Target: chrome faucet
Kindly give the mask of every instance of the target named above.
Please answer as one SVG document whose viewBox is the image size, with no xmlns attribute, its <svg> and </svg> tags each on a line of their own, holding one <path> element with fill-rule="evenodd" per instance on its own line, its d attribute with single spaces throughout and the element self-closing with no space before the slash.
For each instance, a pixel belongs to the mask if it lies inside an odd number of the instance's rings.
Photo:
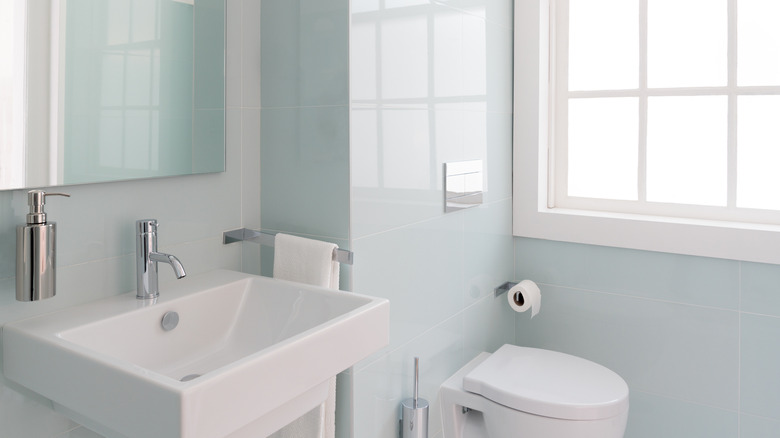
<svg viewBox="0 0 780 438">
<path fill-rule="evenodd" d="M 161 253 L 157 251 L 157 220 L 153 219 L 145 219 L 136 221 L 136 229 L 137 233 L 136 246 L 137 288 L 137 299 L 147 299 L 159 297 L 158 282 L 158 262 L 163 262 L 171 265 L 178 280 L 185 277 L 186 273 L 180 261 L 173 255 Z"/>
</svg>

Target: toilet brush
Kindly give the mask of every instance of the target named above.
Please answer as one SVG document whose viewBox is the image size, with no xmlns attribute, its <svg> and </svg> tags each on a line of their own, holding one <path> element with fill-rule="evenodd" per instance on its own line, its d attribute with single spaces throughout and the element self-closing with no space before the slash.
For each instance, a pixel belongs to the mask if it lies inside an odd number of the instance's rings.
<svg viewBox="0 0 780 438">
<path fill-rule="evenodd" d="M 401 438 L 428 438 L 428 418 L 429 404 L 427 400 L 418 397 L 419 379 L 419 358 L 415 356 L 414 363 L 414 397 L 403 401 L 401 405 L 401 419 L 400 424 L 401 432 L 400 434 Z"/>
</svg>

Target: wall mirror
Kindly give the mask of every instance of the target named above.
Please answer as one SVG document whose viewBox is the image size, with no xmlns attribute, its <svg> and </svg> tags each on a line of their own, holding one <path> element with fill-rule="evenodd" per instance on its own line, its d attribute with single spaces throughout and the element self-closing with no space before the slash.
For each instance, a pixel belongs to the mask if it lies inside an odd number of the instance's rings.
<svg viewBox="0 0 780 438">
<path fill-rule="evenodd" d="M 0 190 L 100 182 L 224 171 L 224 105 L 225 11 L 224 0 L 1 0 L 0 5 Z"/>
</svg>

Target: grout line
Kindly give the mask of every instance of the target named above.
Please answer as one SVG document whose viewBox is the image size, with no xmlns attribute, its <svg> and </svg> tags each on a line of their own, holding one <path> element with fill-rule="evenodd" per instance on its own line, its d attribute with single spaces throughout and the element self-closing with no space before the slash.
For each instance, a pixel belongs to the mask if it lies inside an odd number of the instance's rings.
<svg viewBox="0 0 780 438">
<path fill-rule="evenodd" d="M 353 238 L 354 241 L 358 241 L 362 239 L 373 237 L 386 233 L 401 230 L 405 228 L 422 224 L 446 217 L 452 217 L 459 214 L 463 214 L 473 209 L 465 209 L 447 213 L 443 213 L 439 215 L 392 227 L 385 230 L 375 232 Z M 509 196 L 507 197 L 480 204 L 483 206 L 490 206 L 513 199 Z M 510 232 L 509 237 L 515 237 Z"/>
<path fill-rule="evenodd" d="M 726 412 L 739 414 L 739 410 L 726 408 L 719 406 L 685 399 L 672 396 L 640 388 L 637 388 L 635 384 L 632 388 L 635 391 L 662 398 L 670 400 L 678 401 L 693 405 L 714 409 L 720 410 Z"/>
<path fill-rule="evenodd" d="M 720 307 L 702 305 L 676 301 L 633 295 L 617 292 L 611 292 L 582 288 L 574 286 L 557 285 L 555 284 L 541 282 L 537 284 L 573 291 L 578 291 L 629 298 L 654 302 L 681 305 L 713 310 L 740 313 L 740 310 Z"/>
<path fill-rule="evenodd" d="M 449 322 L 453 319 L 461 315 L 465 316 L 465 312 L 471 308 L 478 305 L 483 301 L 489 299 L 493 298 L 492 293 L 485 296 L 479 299 L 454 314 L 435 324 L 424 331 L 405 342 L 390 350 L 385 353 L 378 356 L 369 362 L 359 367 L 353 366 L 354 372 L 356 373 L 364 370 L 392 354 L 425 336 L 435 329 Z"/>
</svg>

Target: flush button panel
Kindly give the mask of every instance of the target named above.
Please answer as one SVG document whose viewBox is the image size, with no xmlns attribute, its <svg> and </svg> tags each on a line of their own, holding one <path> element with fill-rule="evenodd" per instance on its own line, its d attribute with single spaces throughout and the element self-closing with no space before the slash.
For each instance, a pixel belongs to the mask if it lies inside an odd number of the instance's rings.
<svg viewBox="0 0 780 438">
<path fill-rule="evenodd" d="M 445 182 L 444 188 L 445 192 L 445 212 L 451 212 L 480 205 L 483 201 L 483 169 L 482 160 L 472 160 L 468 161 L 452 162 L 444 164 Z"/>
</svg>

